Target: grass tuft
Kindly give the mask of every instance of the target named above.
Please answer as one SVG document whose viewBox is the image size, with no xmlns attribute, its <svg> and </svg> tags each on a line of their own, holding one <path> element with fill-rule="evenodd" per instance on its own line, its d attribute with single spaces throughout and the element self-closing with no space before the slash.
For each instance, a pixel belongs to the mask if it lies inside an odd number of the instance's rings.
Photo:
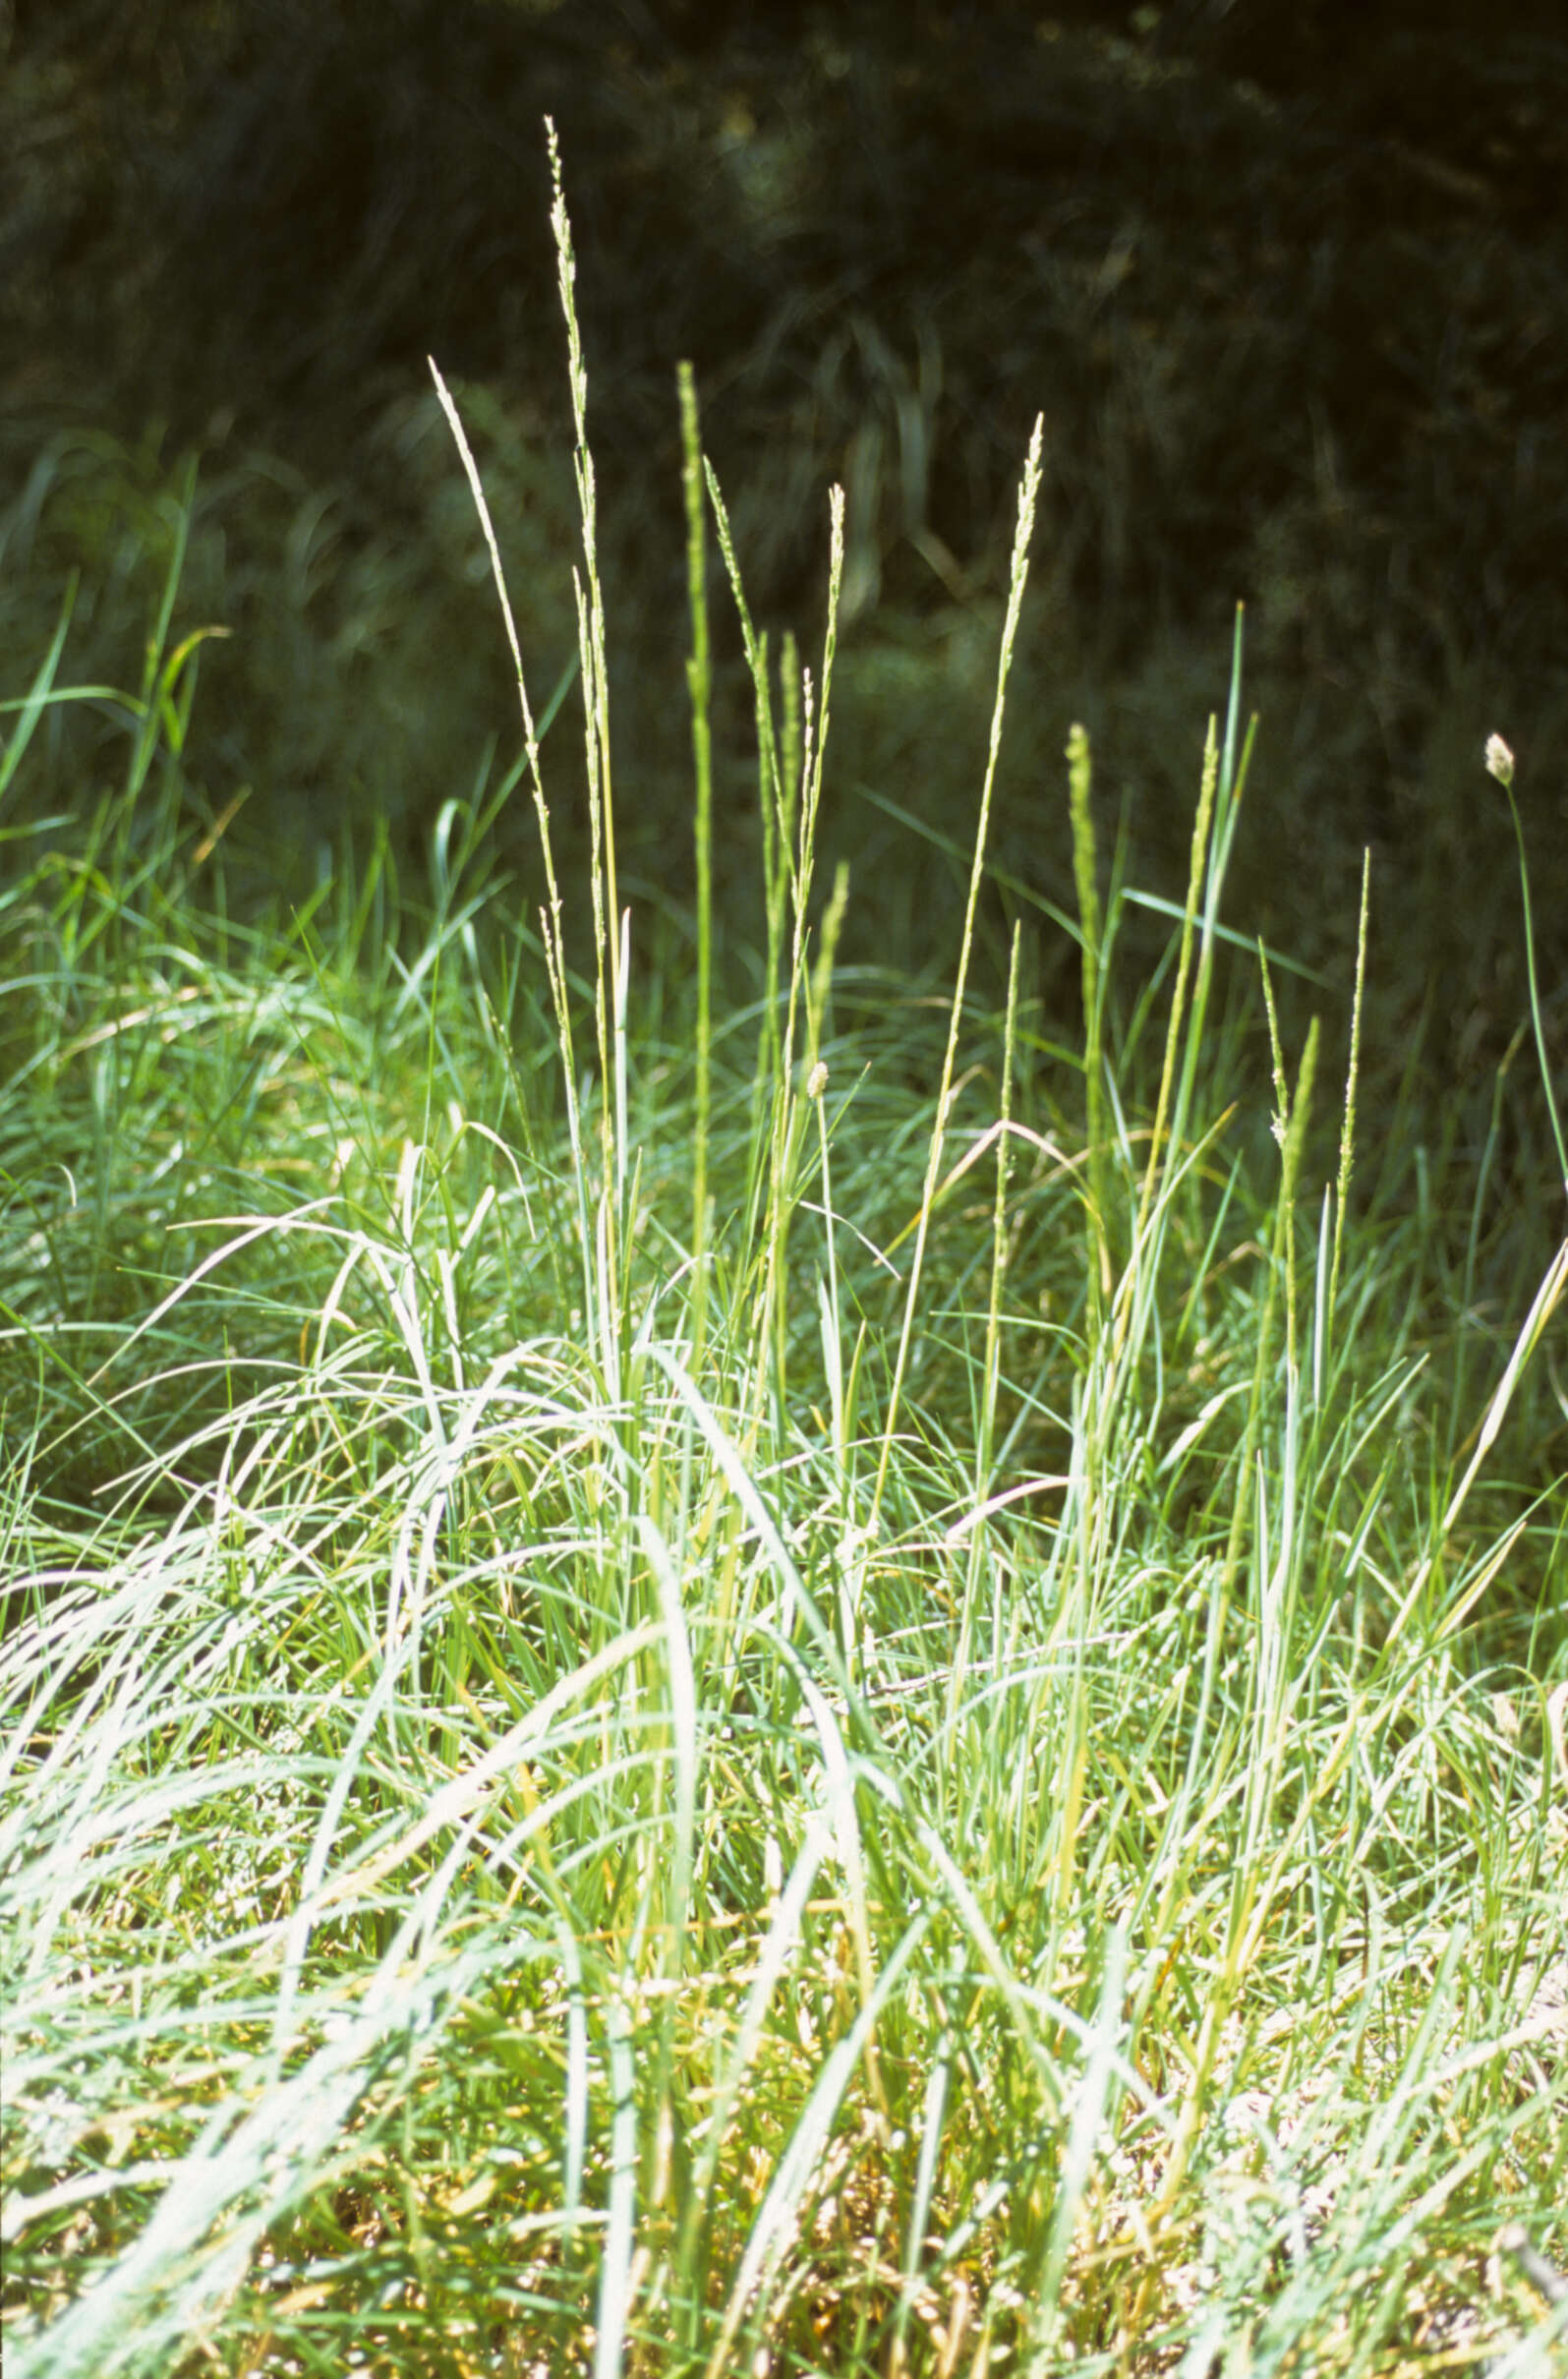
<svg viewBox="0 0 1568 2379">
<path fill-rule="evenodd" d="M 568 913 L 500 550 L 455 403 L 436 380 L 486 533 L 522 701 L 522 754 L 438 814 L 428 899 L 401 889 L 386 839 L 335 851 L 306 908 L 260 897 L 182 773 L 202 634 L 178 631 L 183 485 L 141 688 L 130 696 L 60 684 L 72 599 L 28 691 L 4 706 L 0 1204 L 0 1932 L 4 1962 L 4 2344 L 20 2379 L 239 2373 L 564 2374 L 1406 2371 L 1470 2361 L 1545 2372 L 1564 2349 L 1568 1510 L 1555 1347 L 1568 1247 L 1500 1312 L 1477 1309 L 1485 1169 L 1394 1117 L 1371 1166 L 1354 1167 L 1365 901 L 1335 1174 L 1314 1190 L 1315 1019 L 1297 1050 L 1221 901 L 1247 780 L 1239 621 L 1228 721 L 1203 743 L 1187 894 L 1151 981 L 1128 993 L 1115 962 L 1132 886 L 1098 881 L 1087 736 L 1074 737 L 1062 825 L 1077 866 L 1084 1044 L 1066 1052 L 1031 997 L 1017 931 L 997 1015 L 970 970 L 1040 459 L 1030 446 L 960 930 L 946 991 L 837 961 L 850 883 L 815 884 L 845 528 L 836 495 L 821 671 L 770 664 L 683 374 L 698 901 L 694 965 L 654 968 L 619 899 L 594 490 L 568 220 L 552 144 L 584 551 L 576 597 L 594 846 L 588 918 Z M 763 935 L 756 999 L 726 1011 L 712 959 L 705 493 L 754 683 Z M 108 703 L 123 771 L 63 814 L 29 791 L 52 712 Z M 536 921 L 519 916 L 492 829 L 527 777 L 548 891 Z M 1445 1273 L 1432 1206 L 1474 1199 L 1467 1270 Z M 1256 982 L 1273 1040 L 1275 1135 L 1256 1049 Z"/>
</svg>

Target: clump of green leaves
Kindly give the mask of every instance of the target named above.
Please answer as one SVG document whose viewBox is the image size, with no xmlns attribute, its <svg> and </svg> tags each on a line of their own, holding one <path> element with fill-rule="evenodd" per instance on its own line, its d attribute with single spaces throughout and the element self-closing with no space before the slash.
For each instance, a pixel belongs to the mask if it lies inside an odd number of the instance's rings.
<svg viewBox="0 0 1568 2379">
<path fill-rule="evenodd" d="M 684 382 L 697 903 L 689 973 L 654 977 L 617 880 L 608 670 L 570 238 L 557 168 L 554 217 L 577 422 L 580 673 L 593 863 L 586 918 L 561 896 L 545 767 L 514 630 L 523 753 L 437 822 L 429 909 L 401 899 L 386 847 L 340 855 L 310 910 L 229 913 L 222 840 L 182 806 L 180 753 L 203 646 L 171 637 L 174 568 L 127 724 L 127 777 L 87 815 L 17 826 L 0 928 L 21 957 L 5 994 L 0 1353 L 10 1467 L 0 1506 L 7 2366 L 32 2378 L 227 2369 L 645 2373 L 1401 2367 L 1442 2334 L 1544 2368 L 1565 2316 L 1528 2278 L 1562 2257 L 1562 1478 L 1512 1480 L 1501 1464 L 1568 1277 L 1558 1256 L 1503 1338 L 1420 1342 L 1420 1237 L 1357 1204 L 1355 1035 L 1332 1178 L 1312 1192 L 1315 1027 L 1291 1067 L 1273 1000 L 1276 1137 L 1241 1022 L 1241 959 L 1220 908 L 1248 775 L 1239 687 L 1203 746 L 1188 885 L 1165 964 L 1125 1010 L 1114 965 L 1132 889 L 1100 873 L 1086 735 L 1068 754 L 1084 1033 L 1068 1051 L 1024 998 L 1016 938 L 1002 1014 L 981 1011 L 967 975 L 1039 462 L 1030 448 L 954 989 L 939 1006 L 835 961 L 849 884 L 815 885 L 834 655 L 776 676 Z M 765 943 L 750 1010 L 713 1013 L 705 495 L 752 667 Z M 517 916 L 490 829 L 526 777 L 549 889 L 537 920 Z M 9 709 L 8 785 L 63 689 L 65 620 L 29 691 Z M 1496 2305 L 1476 2285 L 1493 2236 L 1523 2220 L 1533 2245 Z"/>
</svg>

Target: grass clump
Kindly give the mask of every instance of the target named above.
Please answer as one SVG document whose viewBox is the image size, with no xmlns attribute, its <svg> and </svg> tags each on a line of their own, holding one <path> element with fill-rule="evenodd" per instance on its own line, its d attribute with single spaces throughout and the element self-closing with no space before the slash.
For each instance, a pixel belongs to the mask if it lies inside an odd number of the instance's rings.
<svg viewBox="0 0 1568 2379">
<path fill-rule="evenodd" d="M 15 809 L 6 838 L 3 1156 L 3 1792 L 7 2366 L 19 2373 L 519 2372 L 1395 2371 L 1441 2350 L 1545 2371 L 1568 2330 L 1551 2260 L 1564 2261 L 1564 1472 L 1545 1343 L 1568 1284 L 1568 1248 L 1491 1331 L 1423 1276 L 1420 1203 L 1395 1199 L 1396 1146 L 1359 1210 L 1352 1094 L 1326 1188 L 1313 1189 L 1316 1027 L 1293 1059 L 1276 1030 L 1275 1141 L 1262 1132 L 1222 898 L 1249 771 L 1238 690 L 1204 747 L 1188 886 L 1166 965 L 1125 1014 L 1113 962 L 1130 888 L 1101 882 L 1086 737 L 1069 756 L 1085 1034 L 1073 1059 L 1022 997 L 1019 942 L 994 1015 L 967 974 L 1039 453 L 1027 462 L 963 935 L 948 996 L 834 964 L 847 887 L 813 884 L 834 658 L 775 676 L 712 475 L 707 492 L 754 676 L 767 954 L 760 998 L 725 1014 L 712 961 L 705 533 L 695 395 L 685 397 L 698 893 L 691 979 L 651 977 L 618 896 L 593 475 L 557 174 L 586 572 L 577 592 L 592 846 L 590 917 L 567 916 L 519 645 L 525 748 L 515 769 L 440 815 L 428 903 L 402 899 L 386 842 L 339 861 L 306 911 L 230 900 L 221 831 L 192 831 L 179 760 L 203 646 L 171 639 L 177 561 L 124 723 L 125 778 L 67 818 Z M 515 915 L 490 830 L 526 776 L 549 886 L 537 920 Z M 62 688 L 65 616 L 7 743 L 7 793 Z"/>
</svg>

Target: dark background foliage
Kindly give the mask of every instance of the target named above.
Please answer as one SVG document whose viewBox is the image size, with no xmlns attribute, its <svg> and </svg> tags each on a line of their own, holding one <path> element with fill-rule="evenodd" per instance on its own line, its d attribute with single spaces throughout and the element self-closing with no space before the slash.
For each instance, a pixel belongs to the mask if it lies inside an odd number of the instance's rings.
<svg viewBox="0 0 1568 2379">
<path fill-rule="evenodd" d="M 8 30 L 0 135 L 7 331 L 0 393 L 11 675 L 33 665 L 69 568 L 81 567 L 74 673 L 137 651 L 179 452 L 203 456 L 180 619 L 234 629 L 207 657 L 190 762 L 211 812 L 248 783 L 250 832 L 304 864 L 338 815 L 379 812 L 416 858 L 441 800 L 472 788 L 491 732 L 510 757 L 515 714 L 468 500 L 427 387 L 428 352 L 460 389 L 495 502 L 539 705 L 573 651 L 568 421 L 542 116 L 562 136 L 604 515 L 624 837 L 635 891 L 656 908 L 684 897 L 688 807 L 674 360 L 691 356 L 759 617 L 820 625 L 829 483 L 849 491 L 849 552 L 831 833 L 855 869 L 849 946 L 934 957 L 962 873 L 929 839 L 966 836 L 979 781 L 1018 467 L 1036 410 L 1047 419 L 1046 477 L 995 847 L 1004 872 L 1047 898 L 1069 885 L 1061 746 L 1074 716 L 1094 728 L 1103 799 L 1126 822 L 1133 876 L 1179 892 L 1204 716 L 1224 695 L 1233 604 L 1249 605 L 1249 693 L 1264 720 L 1235 913 L 1342 978 L 1364 844 L 1374 851 L 1374 986 L 1386 1046 L 1420 1040 L 1433 1088 L 1486 1080 L 1526 1003 L 1512 832 L 1479 758 L 1492 728 L 1518 748 L 1554 1052 L 1563 1058 L 1568 969 L 1568 37 L 1558 8 L 1178 0 L 1172 6 L 698 5 L 698 0 L 23 0 Z M 721 706 L 722 880 L 734 940 L 753 934 L 747 699 L 728 639 Z M 84 765 L 74 726 L 55 723 L 59 783 Z M 571 779 L 569 708 L 551 755 Z"/>
</svg>

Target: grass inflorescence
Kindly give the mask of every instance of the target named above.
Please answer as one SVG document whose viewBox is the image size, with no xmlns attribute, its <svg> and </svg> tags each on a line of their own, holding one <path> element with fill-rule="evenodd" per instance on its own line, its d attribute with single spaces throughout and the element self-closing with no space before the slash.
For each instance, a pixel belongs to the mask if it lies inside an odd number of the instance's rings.
<svg viewBox="0 0 1568 2379">
<path fill-rule="evenodd" d="M 814 881 L 835 654 L 774 666 L 684 380 L 697 903 L 689 970 L 650 968 L 617 884 L 606 646 L 569 231 L 557 172 L 555 221 L 576 410 L 590 914 L 570 914 L 551 853 L 551 788 L 508 607 L 525 737 L 517 767 L 440 812 L 425 899 L 401 892 L 386 840 L 340 851 L 307 907 L 230 897 L 223 817 L 197 822 L 180 763 L 203 639 L 175 639 L 179 535 L 135 695 L 61 684 L 70 608 L 29 690 L 6 712 L 0 1360 L 7 2369 L 30 2379 L 164 2373 L 814 2373 L 1396 2371 L 1437 2353 L 1541 2372 L 1564 2348 L 1565 2057 L 1564 1460 L 1551 1330 L 1568 1282 L 1568 1246 L 1505 1314 L 1478 1309 L 1481 1190 L 1461 1275 L 1434 1274 L 1429 1205 L 1462 1194 L 1463 1151 L 1356 1138 L 1356 1033 L 1334 1126 L 1318 1028 L 1287 1049 L 1265 956 L 1221 921 L 1228 858 L 1249 812 L 1239 625 L 1230 711 L 1201 746 L 1189 880 L 1158 973 L 1129 1001 L 1116 964 L 1130 890 L 1098 854 L 1088 737 L 1074 733 L 1061 815 L 1078 895 L 1083 1044 L 1067 1051 L 1023 991 L 1018 937 L 994 1010 L 970 965 L 1039 464 L 1028 456 L 961 933 L 944 991 L 835 963 L 849 884 Z M 711 520 L 754 680 L 765 955 L 758 997 L 726 1008 L 714 953 L 706 544 Z M 124 771 L 64 814 L 28 807 L 29 745 L 60 705 L 107 704 Z M 535 807 L 549 895 L 519 915 L 490 829 L 512 799 Z M 1242 1003 L 1251 985 L 1272 1030 L 1273 1083 L 1254 1069 Z"/>
</svg>

